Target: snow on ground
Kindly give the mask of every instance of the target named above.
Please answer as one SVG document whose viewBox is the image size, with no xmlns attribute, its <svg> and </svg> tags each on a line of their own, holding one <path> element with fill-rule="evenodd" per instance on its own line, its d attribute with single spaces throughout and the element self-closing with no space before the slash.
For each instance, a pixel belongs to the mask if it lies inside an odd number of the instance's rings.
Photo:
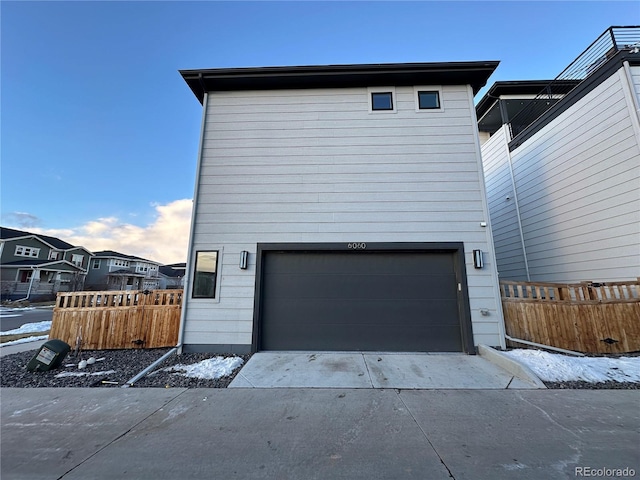
<svg viewBox="0 0 640 480">
<path fill-rule="evenodd" d="M 92 373 L 86 372 L 65 372 L 55 375 L 55 378 L 72 377 L 88 376 L 89 375 L 94 376 L 103 375 L 107 375 L 112 374 L 117 372 L 114 370 L 105 370 L 107 371 L 90 372 Z"/>
<path fill-rule="evenodd" d="M 608 381 L 640 383 L 640 357 L 622 357 L 618 358 L 600 357 L 578 357 L 530 349 L 517 349 L 502 353 L 528 366 L 541 380 L 550 382 L 581 381 L 596 383 Z"/>
<path fill-rule="evenodd" d="M 243 364 L 243 359 L 239 357 L 224 357 L 218 356 L 190 365 L 184 365 L 180 364 L 165 368 L 164 371 L 171 372 L 181 375 L 193 378 L 208 379 L 215 379 L 229 375 L 237 368 Z"/>
<path fill-rule="evenodd" d="M 23 325 L 16 329 L 0 332 L 0 336 L 30 333 L 45 332 L 50 330 L 52 321 L 42 321 L 40 322 L 32 323 L 28 323 Z"/>
<path fill-rule="evenodd" d="M 0 332 L 0 336 L 20 334 L 46 332 L 50 330 L 52 321 L 40 321 L 42 322 L 28 323 L 16 329 Z M 2 343 L 1 346 L 6 346 L 37 341 L 45 340 L 49 337 L 46 335 L 36 335 L 24 338 Z"/>
<path fill-rule="evenodd" d="M 13 345 L 17 344 L 33 342 L 48 339 L 48 335 L 43 335 L 39 336 L 32 336 L 7 342 L 2 342 L 4 343 L 0 344 L 1 347 Z M 4 333 L 6 332 L 1 332 Z"/>
</svg>

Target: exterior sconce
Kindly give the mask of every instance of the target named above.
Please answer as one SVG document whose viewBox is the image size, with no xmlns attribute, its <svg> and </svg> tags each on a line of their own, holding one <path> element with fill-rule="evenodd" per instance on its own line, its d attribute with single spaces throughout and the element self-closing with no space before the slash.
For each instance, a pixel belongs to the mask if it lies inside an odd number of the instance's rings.
<svg viewBox="0 0 640 480">
<path fill-rule="evenodd" d="M 245 270 L 243 269 L 247 269 L 248 263 L 248 258 L 249 252 L 247 251 L 241 251 L 240 256 L 239 268 Z"/>
<path fill-rule="evenodd" d="M 483 259 L 483 255 L 481 250 L 473 250 L 473 258 L 474 268 L 479 269 L 483 268 L 484 264 Z"/>
</svg>

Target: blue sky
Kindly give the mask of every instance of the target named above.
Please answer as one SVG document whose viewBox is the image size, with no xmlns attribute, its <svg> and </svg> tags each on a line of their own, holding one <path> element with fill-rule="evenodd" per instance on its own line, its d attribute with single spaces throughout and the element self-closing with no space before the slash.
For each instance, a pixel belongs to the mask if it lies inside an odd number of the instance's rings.
<svg viewBox="0 0 640 480">
<path fill-rule="evenodd" d="M 640 25 L 639 2 L 474 1 L 420 2 L 237 2 L 24 2 L 1 1 L 1 225 L 51 234 L 93 250 L 112 249 L 168 263 L 185 260 L 202 108 L 177 71 L 181 69 L 281 65 L 492 60 L 502 61 L 490 81 L 554 78 L 610 25 Z"/>
</svg>

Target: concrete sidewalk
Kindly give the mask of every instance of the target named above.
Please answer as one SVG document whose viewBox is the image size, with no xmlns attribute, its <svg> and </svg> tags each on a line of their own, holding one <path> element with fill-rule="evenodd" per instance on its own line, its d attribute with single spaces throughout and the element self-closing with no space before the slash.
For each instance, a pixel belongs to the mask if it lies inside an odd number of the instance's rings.
<svg viewBox="0 0 640 480">
<path fill-rule="evenodd" d="M 0 476 L 4 479 L 57 479 L 72 480 L 129 478 L 136 479 L 335 479 L 576 479 L 576 468 L 630 468 L 640 475 L 639 391 L 614 390 L 462 390 L 328 389 L 133 389 L 1 389 L 1 459 Z"/>
<path fill-rule="evenodd" d="M 384 388 L 407 389 L 506 389 L 546 388 L 536 377 L 516 376 L 483 356 L 454 353 L 437 354 L 415 353 L 299 352 L 260 352 L 253 355 L 230 384 L 229 388 Z"/>
<path fill-rule="evenodd" d="M 16 353 L 33 350 L 34 355 L 36 354 L 36 350 L 40 348 L 47 340 L 46 339 L 40 340 L 9 345 L 0 345 L 0 357 Z"/>
</svg>

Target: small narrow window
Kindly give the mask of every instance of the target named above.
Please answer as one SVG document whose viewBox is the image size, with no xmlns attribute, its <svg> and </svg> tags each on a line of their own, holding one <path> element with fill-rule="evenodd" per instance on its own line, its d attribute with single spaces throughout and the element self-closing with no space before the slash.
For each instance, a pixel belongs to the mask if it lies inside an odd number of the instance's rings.
<svg viewBox="0 0 640 480">
<path fill-rule="evenodd" d="M 196 257 L 194 271 L 194 278 L 192 298 L 215 298 L 216 286 L 216 280 L 218 257 L 218 251 L 198 251 Z"/>
<path fill-rule="evenodd" d="M 376 111 L 381 110 L 393 110 L 393 97 L 392 92 L 371 92 L 371 102 L 372 110 Z"/>
<path fill-rule="evenodd" d="M 419 109 L 440 109 L 440 100 L 438 91 L 418 91 L 418 99 Z"/>
<path fill-rule="evenodd" d="M 95 259 L 93 262 L 93 268 L 95 269 L 99 269 L 100 267 L 100 259 Z"/>
</svg>

